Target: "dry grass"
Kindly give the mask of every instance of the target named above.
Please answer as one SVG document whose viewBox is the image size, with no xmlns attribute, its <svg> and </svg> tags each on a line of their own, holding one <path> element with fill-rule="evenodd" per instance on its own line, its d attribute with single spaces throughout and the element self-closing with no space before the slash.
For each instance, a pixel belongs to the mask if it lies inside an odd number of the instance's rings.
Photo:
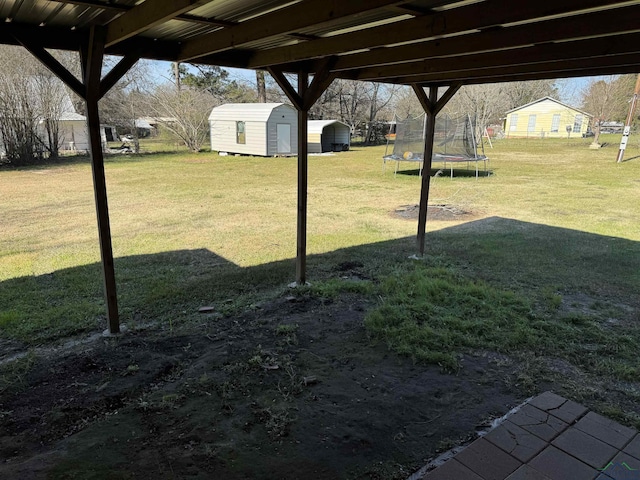
<svg viewBox="0 0 640 480">
<path fill-rule="evenodd" d="M 228 262 L 244 268 L 295 258 L 296 206 L 296 158 L 219 157 L 214 153 L 182 153 L 111 157 L 107 160 L 106 169 L 114 253 L 117 259 L 174 251 L 211 252 L 217 260 L 190 260 L 188 264 L 168 267 L 164 257 L 131 268 L 130 262 L 116 269 L 125 318 L 146 309 L 149 316 L 174 318 L 185 302 L 207 301 L 215 284 L 220 296 L 242 294 L 244 281 L 240 276 L 220 286 L 212 276 L 211 265 Z M 0 210 L 3 219 L 0 234 L 0 280 L 5 288 L 0 324 L 17 324 L 35 316 L 32 297 L 43 299 L 37 309 L 43 323 L 48 321 L 52 308 L 92 326 L 100 309 L 101 285 L 94 269 L 99 257 L 90 165 L 86 159 L 43 167 L 0 171 Z M 459 175 L 450 180 L 447 171 L 432 180 L 431 203 L 449 204 L 474 214 L 472 218 L 499 217 L 636 241 L 640 240 L 639 184 L 640 158 L 616 165 L 617 145 L 593 151 L 587 148 L 590 139 L 501 140 L 488 152 L 492 176 L 478 179 Z M 382 174 L 383 147 L 355 147 L 350 151 L 328 156 L 311 156 L 309 162 L 308 250 L 311 255 L 416 235 L 416 223 L 390 215 L 398 206 L 419 203 L 420 178 L 405 171 L 416 166 L 404 164 L 395 178 L 391 168 Z M 483 276 L 508 285 L 507 271 L 522 263 L 522 251 L 533 257 L 526 263 L 549 284 L 567 282 L 563 272 L 547 273 L 551 261 L 543 250 L 536 249 L 535 239 L 476 235 L 478 223 L 471 222 L 453 238 L 446 231 L 429 237 L 429 252 L 439 255 L 453 255 L 455 262 L 465 262 L 472 251 L 480 258 L 492 257 L 493 265 L 483 269 Z M 266 270 L 258 275 L 265 281 L 285 284 L 295 276 L 292 262 L 284 262 L 275 275 Z M 78 272 L 68 271 L 68 282 L 48 288 L 44 274 L 92 265 Z M 469 216 L 456 221 L 432 221 L 427 228 L 432 231 L 468 222 Z M 640 155 L 638 141 L 633 138 L 626 159 Z M 386 260 L 378 253 L 364 262 L 374 266 Z M 580 251 L 566 248 L 565 260 L 574 261 Z M 637 274 L 621 281 L 631 287 L 640 283 Z M 62 294 L 76 294 L 75 305 L 67 304 Z M 589 265 L 571 275 L 577 276 L 589 271 Z M 86 283 L 95 276 L 92 293 Z M 73 331 L 71 319 L 66 332 Z"/>
<path fill-rule="evenodd" d="M 107 177 L 114 250 L 115 257 L 203 247 L 243 267 L 295 257 L 296 205 L 296 159 L 290 158 L 218 157 L 215 153 L 183 153 L 114 158 L 107 161 Z M 488 178 L 448 178 L 448 171 L 433 180 L 431 204 L 452 204 L 482 216 L 497 216 L 637 240 L 640 236 L 637 207 L 639 199 L 640 160 L 615 164 L 616 146 L 595 151 L 586 149 L 589 140 L 545 140 L 503 140 L 488 151 L 494 175 Z M 99 260 L 90 166 L 86 161 L 50 167 L 0 171 L 2 186 L 0 205 L 3 219 L 0 237 L 0 279 L 42 274 Z M 381 173 L 382 147 L 358 148 L 331 156 L 310 156 L 308 242 L 309 253 L 321 253 L 345 247 L 414 235 L 416 223 L 394 219 L 388 214 L 399 206 L 419 202 L 419 179 L 414 175 Z M 626 158 L 636 156 L 639 149 L 632 143 Z M 428 228 L 437 229 L 450 223 L 433 222 Z M 401 164 L 402 169 L 413 168 L 414 164 Z"/>
</svg>

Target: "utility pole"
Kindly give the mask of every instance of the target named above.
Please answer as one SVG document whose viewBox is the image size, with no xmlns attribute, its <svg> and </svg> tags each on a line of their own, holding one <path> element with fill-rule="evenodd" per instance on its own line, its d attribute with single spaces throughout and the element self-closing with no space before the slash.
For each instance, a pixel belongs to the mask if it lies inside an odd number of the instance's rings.
<svg viewBox="0 0 640 480">
<path fill-rule="evenodd" d="M 629 112 L 625 123 L 625 127 L 623 133 L 617 158 L 617 163 L 622 162 L 624 154 L 630 133 L 631 124 L 632 122 L 634 113 L 640 92 L 640 75 L 639 73 L 635 87 L 633 96 L 631 100 L 630 105 Z"/>
</svg>

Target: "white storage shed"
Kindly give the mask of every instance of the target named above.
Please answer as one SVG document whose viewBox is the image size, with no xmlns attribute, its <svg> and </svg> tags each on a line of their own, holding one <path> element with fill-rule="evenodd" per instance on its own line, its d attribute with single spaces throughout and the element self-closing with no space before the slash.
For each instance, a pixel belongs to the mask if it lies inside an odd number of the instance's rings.
<svg viewBox="0 0 640 480">
<path fill-rule="evenodd" d="M 337 120 L 310 120 L 308 123 L 308 149 L 309 153 L 319 153 L 348 150 L 350 146 L 350 127 L 346 124 Z"/>
<path fill-rule="evenodd" d="M 59 122 L 60 149 L 64 151 L 89 151 L 89 140 L 87 128 L 87 122 L 86 117 L 72 111 L 68 111 L 61 114 Z M 108 140 L 108 136 L 113 137 L 114 127 L 110 126 L 100 125 L 100 132 L 102 143 L 105 148 Z M 43 138 L 47 137 L 42 133 Z"/>
<path fill-rule="evenodd" d="M 296 155 L 298 150 L 297 139 L 297 113 L 294 107 L 281 103 L 244 103 L 242 104 L 227 104 L 214 108 L 209 117 L 211 144 L 211 149 L 215 151 L 233 153 L 264 156 L 285 155 Z"/>
</svg>

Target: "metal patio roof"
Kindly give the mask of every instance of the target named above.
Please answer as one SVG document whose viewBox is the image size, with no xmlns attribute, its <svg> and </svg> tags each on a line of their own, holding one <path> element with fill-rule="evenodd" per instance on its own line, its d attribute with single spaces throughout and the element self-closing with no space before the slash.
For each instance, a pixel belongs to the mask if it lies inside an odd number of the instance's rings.
<svg viewBox="0 0 640 480">
<path fill-rule="evenodd" d="M 640 1 L 600 0 L 557 0 L 550 2 L 527 0 L 394 0 L 32 0 L 0 0 L 0 43 L 17 44 L 16 35 L 46 48 L 79 49 L 91 26 L 96 25 L 106 28 L 106 54 L 122 55 L 133 52 L 144 58 L 247 68 L 275 67 L 281 71 L 314 73 L 325 67 L 341 78 L 424 85 L 460 83 L 475 83 L 637 72 L 640 68 Z"/>
</svg>

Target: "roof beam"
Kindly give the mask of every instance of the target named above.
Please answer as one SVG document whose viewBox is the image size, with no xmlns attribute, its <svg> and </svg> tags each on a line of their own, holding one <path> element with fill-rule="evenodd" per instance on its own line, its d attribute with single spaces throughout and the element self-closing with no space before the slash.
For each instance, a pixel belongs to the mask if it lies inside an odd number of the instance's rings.
<svg viewBox="0 0 640 480">
<path fill-rule="evenodd" d="M 51 0 L 59 3 L 76 5 L 99 8 L 106 11 L 121 12 L 127 12 L 136 7 L 127 5 L 113 3 L 112 1 L 107 2 L 99 0 Z M 193 23 L 215 26 L 230 26 L 235 25 L 235 23 L 214 18 L 207 18 L 194 15 L 184 14 L 175 16 L 176 19 Z"/>
<path fill-rule="evenodd" d="M 635 74 L 638 72 L 639 65 L 630 64 L 632 65 L 620 65 L 597 68 L 585 68 L 581 70 L 565 70 L 543 71 L 537 72 L 505 74 L 497 76 L 484 76 L 465 80 L 464 84 L 479 84 L 498 83 L 528 81 L 548 79 L 559 79 L 592 76 Z M 421 84 L 428 87 L 433 82 L 422 82 Z"/>
<path fill-rule="evenodd" d="M 304 100 L 304 105 L 308 111 L 326 90 L 335 78 L 335 74 L 330 73 L 331 67 L 335 61 L 335 57 L 328 57 L 325 62 L 322 68 L 316 72 L 311 83 L 305 93 L 303 98 Z"/>
<path fill-rule="evenodd" d="M 120 80 L 139 59 L 139 55 L 132 53 L 125 56 L 101 79 L 99 87 L 99 98 L 101 98 L 108 93 L 111 88 Z"/>
<path fill-rule="evenodd" d="M 530 64 L 541 64 L 566 60 L 635 53 L 640 57 L 640 33 L 574 41 L 569 45 L 563 44 L 561 49 L 559 44 L 551 43 L 516 49 L 469 55 L 430 59 L 421 61 L 359 70 L 352 78 L 358 80 L 381 80 L 390 77 L 432 74 L 439 74 L 446 77 L 448 73 L 462 71 Z"/>
<path fill-rule="evenodd" d="M 16 40 L 35 57 L 50 70 L 79 97 L 84 99 L 86 95 L 86 89 L 82 82 L 76 77 L 65 67 L 39 44 L 33 37 L 29 36 L 15 35 Z"/>
<path fill-rule="evenodd" d="M 545 21 L 544 28 L 532 28 L 528 25 L 522 25 L 485 31 L 396 47 L 382 48 L 358 54 L 340 56 L 333 70 L 347 70 L 377 65 L 388 65 L 429 58 L 457 55 L 493 50 L 498 50 L 535 44 L 571 39 L 618 34 L 622 31 L 640 30 L 637 20 L 640 16 L 640 6 L 636 5 L 623 8 L 586 14 L 573 17 Z"/>
<path fill-rule="evenodd" d="M 357 1 L 335 0 L 307 0 L 240 23 L 235 26 L 210 33 L 184 43 L 179 58 L 181 62 L 193 60 L 208 55 L 239 47 L 253 41 L 284 34 L 293 33 L 311 26 L 315 26 L 342 18 L 407 2 L 407 0 L 365 0 Z"/>
<path fill-rule="evenodd" d="M 462 86 L 462 83 L 452 83 L 443 94 L 440 99 L 434 102 L 430 100 L 423 88 L 417 84 L 412 84 L 411 86 L 415 93 L 425 112 L 426 112 L 432 115 L 437 115 L 446 105 Z"/>
<path fill-rule="evenodd" d="M 107 30 L 105 46 L 108 47 L 127 39 L 153 27 L 176 17 L 198 6 L 198 0 L 174 0 L 170 2 L 163 0 L 145 0 L 127 12 L 118 17 L 107 25 Z"/>
<path fill-rule="evenodd" d="M 399 84 L 443 85 L 458 82 L 465 84 L 488 83 L 560 78 L 592 75 L 637 73 L 640 69 L 640 55 L 636 53 L 631 54 L 615 55 L 551 62 L 546 62 L 535 67 L 530 64 L 459 71 L 446 74 L 441 73 L 388 78 L 383 81 L 390 83 Z"/>
<path fill-rule="evenodd" d="M 385 45 L 431 39 L 463 32 L 500 26 L 516 22 L 529 21 L 555 15 L 567 14 L 591 8 L 603 9 L 610 5 L 625 4 L 620 0 L 563 0 L 551 2 L 516 2 L 512 0 L 492 0 L 490 8 L 482 2 L 433 13 L 411 19 L 340 35 L 336 35 L 294 45 L 255 52 L 247 64 L 247 68 L 259 68 L 269 65 L 285 64 L 298 61 L 382 46 L 382 39 Z M 416 34 L 422 31 L 422 37 Z"/>
<path fill-rule="evenodd" d="M 78 51 L 84 38 L 82 33 L 63 28 L 44 26 L 36 26 L 21 24 L 14 22 L 9 23 L 2 23 L 0 30 L 0 43 L 5 44 L 20 44 L 15 41 L 16 37 L 27 40 L 32 44 L 37 44 L 44 48 Z"/>
<path fill-rule="evenodd" d="M 294 104 L 295 108 L 299 111 L 304 109 L 304 102 L 302 97 L 291 85 L 291 84 L 284 74 L 284 73 L 274 68 L 269 67 L 267 70 L 277 83 L 283 91 L 289 100 Z"/>
</svg>

